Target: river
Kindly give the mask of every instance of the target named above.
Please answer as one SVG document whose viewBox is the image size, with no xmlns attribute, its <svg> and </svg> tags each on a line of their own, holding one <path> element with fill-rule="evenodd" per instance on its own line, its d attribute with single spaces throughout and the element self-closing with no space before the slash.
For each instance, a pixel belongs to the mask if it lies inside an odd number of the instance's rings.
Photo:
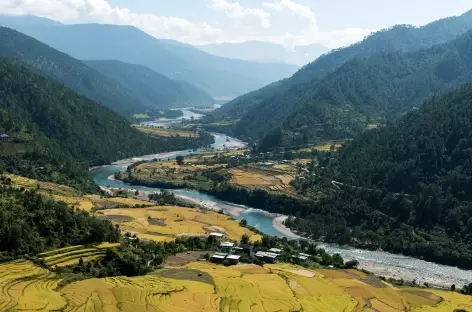
<svg viewBox="0 0 472 312">
<path fill-rule="evenodd" d="M 415 258 L 379 251 L 371 251 L 339 246 L 328 244 L 319 244 L 330 254 L 338 253 L 346 260 L 357 259 L 361 267 L 379 275 L 398 279 L 415 280 L 419 283 L 427 282 L 431 285 L 444 286 L 468 284 L 472 282 L 472 271 L 462 270 L 457 268 L 428 262 Z M 193 190 L 169 190 L 177 195 L 195 199 L 215 205 L 238 220 L 245 219 L 249 224 L 267 235 L 292 238 L 287 236 L 276 228 L 273 221 L 275 216 L 265 211 L 222 201 L 212 196 Z M 162 154 L 140 156 L 118 161 L 110 165 L 95 168 L 91 170 L 96 184 L 103 187 L 122 188 L 152 192 L 160 191 L 159 189 L 150 187 L 130 185 L 118 180 L 110 179 L 114 173 L 124 171 L 131 164 L 140 160 L 163 159 L 174 158 L 178 155 L 189 155 L 190 151 L 176 151 Z M 220 148 L 224 145 L 237 146 L 241 141 L 219 134 L 213 133 L 215 139 L 214 148 Z"/>
</svg>

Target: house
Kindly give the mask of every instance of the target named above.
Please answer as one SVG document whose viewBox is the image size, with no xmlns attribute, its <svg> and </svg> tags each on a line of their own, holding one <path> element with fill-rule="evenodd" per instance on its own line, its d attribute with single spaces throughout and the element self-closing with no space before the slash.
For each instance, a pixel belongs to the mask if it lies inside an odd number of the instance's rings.
<svg viewBox="0 0 472 312">
<path fill-rule="evenodd" d="M 4 133 L 5 134 L 1 134 L 0 137 L 0 141 L 10 141 L 11 139 L 12 138 L 8 135 Z"/>
<path fill-rule="evenodd" d="M 259 259 L 269 263 L 276 263 L 277 261 L 277 257 L 280 255 L 275 253 L 269 252 L 258 251 L 255 255 Z"/>
<path fill-rule="evenodd" d="M 239 264 L 239 261 L 241 256 L 239 255 L 228 255 L 226 258 L 229 262 L 231 265 L 235 265 Z"/>
<path fill-rule="evenodd" d="M 225 236 L 225 234 L 221 233 L 213 232 L 209 234 L 211 235 L 209 236 L 212 236 L 218 238 L 224 238 Z"/>
<path fill-rule="evenodd" d="M 219 246 L 222 251 L 228 252 L 228 253 L 232 251 L 234 246 L 234 243 L 230 242 L 221 242 Z"/>
<path fill-rule="evenodd" d="M 273 248 L 269 249 L 269 252 L 274 253 L 280 254 L 282 251 L 281 249 L 276 248 Z"/>
<path fill-rule="evenodd" d="M 215 253 L 215 254 L 211 256 L 210 260 L 215 263 L 222 263 L 225 259 L 227 255 L 226 253 L 220 253 L 219 252 Z"/>
<path fill-rule="evenodd" d="M 246 254 L 250 256 L 253 256 L 253 246 L 245 244 L 240 244 L 239 246 L 234 248 L 234 249 L 237 253 L 242 254 L 242 253 Z"/>
<path fill-rule="evenodd" d="M 311 256 L 308 254 L 302 253 L 298 253 L 300 254 L 294 255 L 292 257 L 296 263 L 303 264 L 307 263 L 309 259 Z"/>
</svg>

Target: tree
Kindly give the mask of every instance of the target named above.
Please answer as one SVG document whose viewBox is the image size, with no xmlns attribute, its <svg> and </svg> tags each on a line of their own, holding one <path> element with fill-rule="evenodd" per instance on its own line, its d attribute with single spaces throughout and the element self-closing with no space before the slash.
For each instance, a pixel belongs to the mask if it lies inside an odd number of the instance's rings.
<svg viewBox="0 0 472 312">
<path fill-rule="evenodd" d="M 180 155 L 176 157 L 176 161 L 178 165 L 183 165 L 184 163 L 184 156 Z"/>
<path fill-rule="evenodd" d="M 240 221 L 240 226 L 245 227 L 247 227 L 248 223 L 247 225 L 247 220 L 244 219 Z"/>
<path fill-rule="evenodd" d="M 248 244 L 249 242 L 249 236 L 246 234 L 244 234 L 241 239 L 241 243 L 244 244 Z"/>
</svg>

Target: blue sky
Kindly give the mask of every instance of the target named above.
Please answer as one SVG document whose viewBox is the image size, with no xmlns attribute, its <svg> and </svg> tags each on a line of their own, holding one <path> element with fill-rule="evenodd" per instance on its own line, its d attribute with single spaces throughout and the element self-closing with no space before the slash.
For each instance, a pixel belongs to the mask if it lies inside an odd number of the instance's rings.
<svg viewBox="0 0 472 312">
<path fill-rule="evenodd" d="M 217 42 L 238 42 L 248 40 L 256 40 L 279 43 L 289 46 L 300 44 L 320 43 L 332 48 L 338 47 L 352 43 L 361 39 L 370 32 L 396 24 L 407 24 L 422 25 L 440 18 L 460 14 L 472 8 L 472 2 L 468 0 L 355 0 L 206 0 L 27 0 L 0 0 L 0 11 L 9 14 L 31 14 L 51 18 L 65 23 L 92 22 L 133 25 L 159 38 L 174 39 L 192 44 L 201 44 Z"/>
</svg>

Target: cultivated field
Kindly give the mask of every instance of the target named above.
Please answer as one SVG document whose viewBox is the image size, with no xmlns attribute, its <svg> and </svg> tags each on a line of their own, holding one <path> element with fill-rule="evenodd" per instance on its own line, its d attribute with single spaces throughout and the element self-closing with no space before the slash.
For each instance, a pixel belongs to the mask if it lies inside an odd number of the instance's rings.
<svg viewBox="0 0 472 312">
<path fill-rule="evenodd" d="M 102 257 L 106 254 L 107 249 L 118 246 L 120 243 L 102 243 L 102 244 L 91 246 L 86 246 L 80 245 L 67 247 L 46 252 L 39 254 L 39 258 L 50 268 L 63 267 L 73 265 L 78 263 L 81 258 L 85 263 L 90 261 L 97 260 Z"/>
<path fill-rule="evenodd" d="M 93 195 L 82 195 L 77 193 L 73 188 L 66 186 L 53 183 L 40 181 L 20 176 L 9 174 L 3 174 L 2 177 L 6 180 L 2 182 L 5 184 L 8 180 L 12 187 L 38 190 L 39 193 L 50 197 L 58 201 L 63 201 L 73 208 L 89 211 L 93 208 Z"/>
<path fill-rule="evenodd" d="M 166 241 L 173 241 L 176 237 L 185 236 L 205 236 L 212 232 L 224 233 L 229 239 L 239 241 L 242 235 L 246 233 L 250 236 L 251 240 L 260 240 L 261 237 L 245 228 L 240 226 L 238 222 L 224 215 L 210 211 L 190 208 L 186 208 L 170 206 L 157 206 L 159 207 L 124 209 L 112 209 L 102 210 L 96 215 L 107 218 L 120 225 L 122 232 L 136 234 L 140 238 L 159 242 Z"/>
<path fill-rule="evenodd" d="M 303 153 L 308 153 L 314 150 L 326 152 L 329 152 L 333 146 L 335 151 L 342 147 L 343 144 L 346 143 L 346 140 L 338 140 L 336 141 L 328 141 L 315 145 L 303 148 L 296 150 L 296 152 Z"/>
<path fill-rule="evenodd" d="M 268 167 L 250 165 L 238 167 L 228 170 L 231 175 L 231 183 L 238 186 L 252 190 L 257 189 L 262 189 L 274 193 L 293 195 L 293 190 L 289 183 L 294 179 L 296 173 L 292 170 L 294 165 L 288 164 L 281 164 Z"/>
<path fill-rule="evenodd" d="M 171 137 L 179 136 L 184 137 L 191 137 L 196 138 L 199 136 L 198 133 L 192 131 L 182 130 L 178 130 L 163 128 L 148 127 L 139 125 L 135 125 L 135 128 L 144 133 L 145 133 L 158 136 Z"/>
<path fill-rule="evenodd" d="M 122 311 L 126 312 L 143 311 L 182 312 L 192 311 L 215 312 L 276 312 L 303 311 L 352 312 L 369 311 L 388 312 L 392 311 L 433 312 L 450 312 L 462 309 L 469 312 L 472 308 L 472 298 L 452 292 L 417 288 L 396 288 L 356 271 L 309 270 L 286 264 L 267 265 L 263 267 L 252 265 L 241 265 L 230 267 L 219 266 L 204 262 L 194 262 L 181 267 L 168 267 L 146 276 L 136 277 L 119 277 L 83 280 L 69 284 L 62 288 L 57 288 L 60 277 L 27 261 L 17 261 L 0 265 L 0 311 Z"/>
</svg>

